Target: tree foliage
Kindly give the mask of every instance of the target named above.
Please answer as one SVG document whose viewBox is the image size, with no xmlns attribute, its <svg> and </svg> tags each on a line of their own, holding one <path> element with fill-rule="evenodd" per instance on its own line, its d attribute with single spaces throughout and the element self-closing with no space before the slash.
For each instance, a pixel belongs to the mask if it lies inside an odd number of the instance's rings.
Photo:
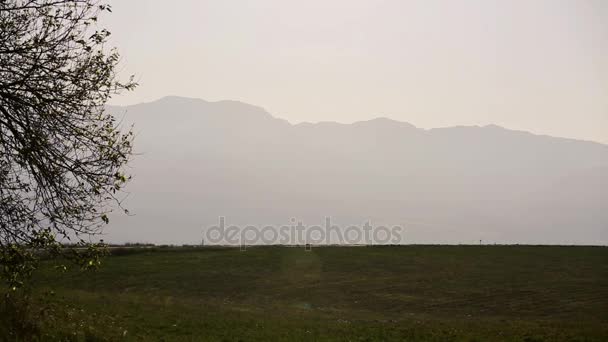
<svg viewBox="0 0 608 342">
<path fill-rule="evenodd" d="M 100 14 L 111 11 L 110 6 L 93 0 L 0 0 L 0 261 L 5 279 L 12 288 L 20 286 L 42 254 L 58 254 L 63 250 L 58 242 L 69 241 L 81 247 L 70 249 L 73 254 L 86 268 L 98 264 L 99 246 L 92 243 L 91 236 L 100 233 L 102 226 L 108 222 L 108 214 L 116 204 L 120 207 L 120 191 L 129 178 L 125 173 L 125 167 L 132 153 L 132 132 L 121 128 L 115 118 L 104 110 L 105 104 L 112 95 L 136 87 L 132 77 L 125 83 L 117 79 L 116 70 L 119 59 L 118 53 L 105 47 L 110 32 L 97 26 L 97 19 Z"/>
</svg>

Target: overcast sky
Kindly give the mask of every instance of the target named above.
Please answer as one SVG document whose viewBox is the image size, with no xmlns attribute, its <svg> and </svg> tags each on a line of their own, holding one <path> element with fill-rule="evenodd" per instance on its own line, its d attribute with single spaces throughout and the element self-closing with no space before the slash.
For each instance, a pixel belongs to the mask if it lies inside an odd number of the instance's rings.
<svg viewBox="0 0 608 342">
<path fill-rule="evenodd" d="M 457 1 L 263 0 L 183 0 L 170 2 L 157 0 L 114 0 L 112 13 L 101 20 L 113 33 L 112 43 L 123 54 L 122 71 L 126 74 L 135 74 L 142 85 L 136 91 L 111 100 L 113 104 L 133 104 L 172 95 L 202 98 L 210 101 L 232 99 L 262 106 L 274 115 L 295 122 L 337 121 L 350 122 L 384 116 L 426 128 L 459 125 L 483 125 L 491 123 L 532 132 L 608 143 L 608 0 L 502 0 Z"/>
</svg>

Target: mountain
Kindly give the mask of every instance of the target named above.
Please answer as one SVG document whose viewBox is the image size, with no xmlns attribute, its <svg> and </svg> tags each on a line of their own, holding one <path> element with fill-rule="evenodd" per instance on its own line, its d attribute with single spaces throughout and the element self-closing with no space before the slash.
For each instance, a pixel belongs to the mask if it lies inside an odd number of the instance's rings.
<svg viewBox="0 0 608 342">
<path fill-rule="evenodd" d="M 400 225 L 404 227 L 403 243 L 474 243 L 480 240 L 489 243 L 608 244 L 608 146 L 597 143 L 537 135 L 495 126 L 465 126 L 424 130 L 407 123 L 381 118 L 349 124 L 329 122 L 292 124 L 272 116 L 262 108 L 235 101 L 208 102 L 200 99 L 166 97 L 157 101 L 130 106 L 108 108 L 126 125 L 134 123 L 136 153 L 130 171 L 134 178 L 127 190 L 131 193 L 124 203 L 135 216 L 113 215 L 105 239 L 113 242 L 198 243 L 203 236 L 203 228 L 217 224 L 220 216 L 226 217 L 227 224 L 260 226 L 290 224 L 292 218 L 310 225 L 323 223 L 326 217 L 331 217 L 332 223 L 344 227 L 369 221 L 374 225 Z"/>
</svg>

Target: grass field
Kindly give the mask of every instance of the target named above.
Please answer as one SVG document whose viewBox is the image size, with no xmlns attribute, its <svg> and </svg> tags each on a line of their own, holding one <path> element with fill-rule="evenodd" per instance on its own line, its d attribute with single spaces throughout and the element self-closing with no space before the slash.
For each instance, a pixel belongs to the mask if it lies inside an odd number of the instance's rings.
<svg viewBox="0 0 608 342">
<path fill-rule="evenodd" d="M 53 336 L 81 340 L 188 341 L 211 340 L 329 340 L 373 341 L 377 340 L 482 341 L 492 340 L 523 341 L 608 341 L 608 248 L 598 247 L 478 246 L 389 246 L 383 247 L 318 247 L 306 252 L 303 248 L 271 247 L 250 248 L 245 252 L 228 248 L 179 248 L 122 250 L 105 259 L 102 269 L 93 273 L 69 272 L 59 276 L 48 263 L 37 275 L 35 293 L 42 303 L 52 303 L 54 313 L 44 327 Z M 44 296 L 51 289 L 55 295 Z"/>
</svg>

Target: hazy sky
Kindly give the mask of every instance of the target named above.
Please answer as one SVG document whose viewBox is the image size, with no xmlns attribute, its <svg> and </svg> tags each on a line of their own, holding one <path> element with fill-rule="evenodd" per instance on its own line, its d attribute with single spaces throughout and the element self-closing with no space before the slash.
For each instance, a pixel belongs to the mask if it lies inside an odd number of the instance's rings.
<svg viewBox="0 0 608 342">
<path fill-rule="evenodd" d="M 456 1 L 262 0 L 183 0 L 177 1 L 125 0 L 112 2 L 114 12 L 101 21 L 113 32 L 113 42 L 123 56 L 122 69 L 125 74 L 135 74 L 142 84 L 136 91 L 112 100 L 112 104 L 130 104 L 153 100 L 170 94 L 214 100 L 233 99 L 261 106 L 276 116 L 293 122 L 310 121 L 350 122 L 384 116 L 426 128 L 457 125 L 482 125 L 493 123 L 509 128 L 608 143 L 608 1 L 604 0 L 502 0 Z"/>
</svg>

